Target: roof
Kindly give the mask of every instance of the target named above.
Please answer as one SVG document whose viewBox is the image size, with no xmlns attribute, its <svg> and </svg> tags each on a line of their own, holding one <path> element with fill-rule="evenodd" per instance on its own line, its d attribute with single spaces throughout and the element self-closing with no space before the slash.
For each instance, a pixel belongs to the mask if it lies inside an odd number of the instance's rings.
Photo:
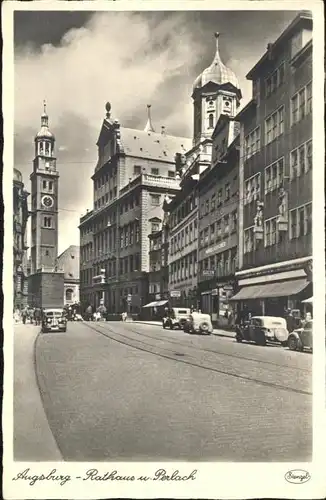
<svg viewBox="0 0 326 500">
<path fill-rule="evenodd" d="M 75 245 L 70 245 L 64 252 L 58 256 L 58 264 L 60 268 L 64 270 L 64 280 L 79 280 L 79 275 L 80 253 L 80 247 Z"/>
<path fill-rule="evenodd" d="M 22 175 L 20 171 L 18 169 L 14 168 L 13 180 L 14 182 L 18 182 L 22 183 L 23 181 Z"/>
<path fill-rule="evenodd" d="M 299 25 L 303 23 L 309 23 L 309 25 L 312 25 L 312 15 L 310 11 L 303 11 L 298 14 L 290 24 L 281 34 L 274 43 L 270 44 L 269 45 L 268 49 L 265 53 L 256 64 L 249 72 L 245 77 L 250 80 L 254 79 L 257 72 L 261 66 L 268 58 L 270 53 L 275 50 L 279 47 L 297 30 Z"/>
<path fill-rule="evenodd" d="M 130 156 L 142 158 L 146 158 L 156 160 L 161 160 L 174 163 L 176 153 L 189 150 L 192 146 L 192 141 L 190 138 L 178 137 L 160 133 L 159 133 L 122 127 L 120 128 L 121 136 L 121 151 Z"/>
<path fill-rule="evenodd" d="M 240 89 L 238 80 L 233 71 L 224 65 L 220 57 L 219 50 L 218 41 L 219 37 L 219 33 L 215 33 L 216 43 L 216 50 L 214 58 L 210 66 L 205 69 L 196 79 L 193 85 L 193 89 L 201 88 L 205 86 L 207 83 L 211 82 L 215 83 L 219 85 L 223 85 L 227 83 L 231 84 L 238 89 Z"/>
</svg>

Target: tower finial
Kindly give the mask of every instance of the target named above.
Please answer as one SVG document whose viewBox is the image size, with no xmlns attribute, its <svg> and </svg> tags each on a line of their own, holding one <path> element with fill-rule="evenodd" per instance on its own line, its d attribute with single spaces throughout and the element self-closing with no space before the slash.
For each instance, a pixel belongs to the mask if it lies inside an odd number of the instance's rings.
<svg viewBox="0 0 326 500">
<path fill-rule="evenodd" d="M 215 61 L 217 58 L 220 59 L 219 50 L 219 38 L 220 34 L 219 32 L 215 32 L 214 34 L 216 41 L 216 51 L 215 58 L 214 57 Z"/>
<path fill-rule="evenodd" d="M 46 114 L 46 100 L 45 99 L 43 100 L 44 114 Z"/>
<path fill-rule="evenodd" d="M 147 104 L 147 109 L 148 117 L 146 125 L 144 129 L 144 131 L 149 132 L 155 132 L 155 131 L 152 124 L 151 118 L 151 114 L 150 110 L 151 106 L 150 104 Z"/>
</svg>

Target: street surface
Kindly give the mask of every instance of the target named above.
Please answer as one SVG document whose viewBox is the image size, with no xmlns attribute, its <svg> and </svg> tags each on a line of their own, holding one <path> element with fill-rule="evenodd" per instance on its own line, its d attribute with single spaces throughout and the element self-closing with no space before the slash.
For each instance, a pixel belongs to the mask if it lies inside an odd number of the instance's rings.
<svg viewBox="0 0 326 500">
<path fill-rule="evenodd" d="M 229 337 L 189 335 L 179 330 L 171 331 L 155 326 L 120 322 L 92 323 L 69 323 L 67 333 L 41 334 L 36 341 L 36 374 L 48 423 L 64 460 L 73 461 L 185 460 L 236 461 L 297 461 L 311 459 L 312 433 L 311 411 L 312 399 L 311 378 L 312 354 L 293 352 L 280 346 L 271 345 L 264 347 L 243 343 L 239 344 Z"/>
</svg>

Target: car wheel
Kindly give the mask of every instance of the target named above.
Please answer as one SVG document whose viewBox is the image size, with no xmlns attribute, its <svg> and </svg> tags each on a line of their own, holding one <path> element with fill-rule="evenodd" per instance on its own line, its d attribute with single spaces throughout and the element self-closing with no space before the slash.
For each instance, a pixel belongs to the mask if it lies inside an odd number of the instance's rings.
<svg viewBox="0 0 326 500">
<path fill-rule="evenodd" d="M 209 324 L 206 322 L 202 322 L 199 326 L 199 332 L 202 334 L 207 334 L 209 331 Z"/>
<path fill-rule="evenodd" d="M 162 325 L 164 330 L 166 327 L 164 321 Z"/>
<path fill-rule="evenodd" d="M 289 349 L 294 351 L 298 349 L 298 339 L 294 336 L 290 336 L 288 340 L 288 345 Z"/>
<path fill-rule="evenodd" d="M 236 334 L 235 338 L 237 339 L 235 340 L 239 343 L 242 343 L 243 339 L 242 338 L 239 334 Z"/>
<path fill-rule="evenodd" d="M 63 329 L 62 328 L 62 332 L 66 333 L 67 332 L 67 328 Z"/>
<path fill-rule="evenodd" d="M 170 324 L 170 330 L 173 330 L 174 328 L 174 326 L 171 322 Z"/>
</svg>

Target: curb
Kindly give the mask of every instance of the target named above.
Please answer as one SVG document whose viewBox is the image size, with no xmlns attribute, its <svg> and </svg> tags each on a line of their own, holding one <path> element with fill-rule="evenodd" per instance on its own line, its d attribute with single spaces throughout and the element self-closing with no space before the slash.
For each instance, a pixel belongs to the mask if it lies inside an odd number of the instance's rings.
<svg viewBox="0 0 326 500">
<path fill-rule="evenodd" d="M 230 338 L 235 338 L 235 334 L 234 336 L 230 331 L 230 334 L 222 333 L 217 332 L 213 331 L 213 335 L 221 337 Z M 151 326 L 161 326 L 161 323 L 152 323 L 143 321 L 139 321 L 135 320 L 137 321 L 133 321 L 133 323 L 144 324 Z"/>
</svg>

